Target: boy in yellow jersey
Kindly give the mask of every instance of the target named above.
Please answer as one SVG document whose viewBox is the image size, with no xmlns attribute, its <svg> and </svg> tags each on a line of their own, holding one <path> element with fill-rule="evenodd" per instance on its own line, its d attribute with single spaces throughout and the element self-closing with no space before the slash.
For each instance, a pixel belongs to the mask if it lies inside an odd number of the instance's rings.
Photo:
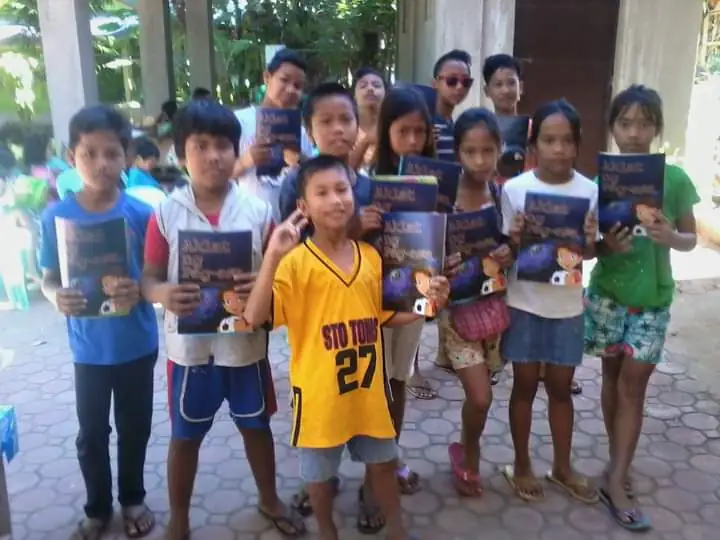
<svg viewBox="0 0 720 540">
<path fill-rule="evenodd" d="M 256 328 L 270 320 L 274 328 L 287 324 L 291 349 L 290 380 L 293 396 L 293 415 L 292 444 L 300 449 L 300 473 L 306 482 L 322 540 L 339 540 L 332 513 L 334 487 L 329 481 L 338 471 L 343 451 L 347 447 L 353 460 L 366 464 L 371 488 L 386 519 L 389 540 L 410 540 L 403 526 L 395 473 L 397 453 L 394 429 L 388 407 L 389 392 L 383 364 L 381 325 L 405 325 L 418 319 L 416 315 L 383 311 L 381 297 L 381 262 L 379 254 L 369 244 L 349 240 L 346 227 L 355 212 L 348 165 L 338 158 L 322 155 L 304 163 L 299 170 L 299 209 L 277 228 L 271 237 L 259 274 L 245 310 L 245 319 Z M 440 309 L 447 304 L 449 286 L 445 277 L 436 277 L 430 283 L 430 297 Z M 313 236 L 297 246 L 303 229 L 311 221 L 314 227 Z"/>
</svg>

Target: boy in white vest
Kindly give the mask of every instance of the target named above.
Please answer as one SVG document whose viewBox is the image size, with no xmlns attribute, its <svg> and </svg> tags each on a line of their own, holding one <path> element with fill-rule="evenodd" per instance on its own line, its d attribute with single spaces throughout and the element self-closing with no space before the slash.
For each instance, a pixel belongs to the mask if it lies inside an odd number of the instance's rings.
<svg viewBox="0 0 720 540">
<path fill-rule="evenodd" d="M 188 315 L 199 305 L 200 293 L 198 285 L 178 284 L 179 247 L 178 230 L 252 231 L 254 268 L 259 268 L 264 245 L 273 227 L 272 211 L 268 204 L 230 181 L 237 156 L 241 129 L 239 122 L 230 110 L 211 100 L 194 100 L 175 115 L 173 132 L 177 155 L 189 172 L 190 184 L 176 190 L 158 208 L 148 224 L 143 277 L 143 292 L 150 301 L 162 304 L 166 310 L 164 323 L 172 436 L 168 459 L 168 478 L 171 515 L 166 540 L 183 540 L 190 536 L 189 510 L 201 443 L 223 401 L 227 401 L 231 415 L 244 440 L 247 458 L 258 488 L 258 509 L 283 535 L 292 537 L 304 534 L 305 528 L 302 519 L 279 500 L 276 489 L 274 446 L 269 420 L 277 408 L 267 356 L 268 336 L 264 329 L 247 334 L 221 334 L 209 336 L 180 335 L 177 330 L 178 316 Z M 237 276 L 236 293 L 247 298 L 254 284 L 255 273 Z"/>
</svg>

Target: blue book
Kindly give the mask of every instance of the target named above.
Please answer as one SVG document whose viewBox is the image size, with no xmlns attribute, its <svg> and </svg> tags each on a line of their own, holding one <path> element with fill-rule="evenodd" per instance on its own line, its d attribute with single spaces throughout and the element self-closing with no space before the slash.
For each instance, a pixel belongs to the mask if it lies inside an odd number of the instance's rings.
<svg viewBox="0 0 720 540">
<path fill-rule="evenodd" d="M 234 291 L 235 275 L 252 272 L 253 251 L 251 231 L 220 232 L 183 230 L 178 232 L 179 256 L 179 282 L 198 284 L 200 288 L 201 298 L 199 306 L 189 315 L 178 319 L 178 333 L 201 335 L 228 334 L 251 331 L 243 317 L 245 303 Z"/>
<path fill-rule="evenodd" d="M 377 176 L 372 178 L 371 198 L 372 204 L 378 206 L 386 212 L 435 212 L 438 201 L 438 185 L 436 177 L 420 176 L 401 176 L 387 175 L 385 176 Z"/>
<path fill-rule="evenodd" d="M 128 235 L 125 220 L 121 218 L 90 224 L 80 224 L 64 218 L 56 218 L 55 224 L 57 235 L 61 280 L 62 287 L 77 290 L 83 294 L 87 302 L 85 309 L 76 317 L 101 317 L 127 315 L 128 311 L 118 309 L 109 294 L 118 278 L 123 278 L 129 276 Z"/>
<path fill-rule="evenodd" d="M 601 232 L 607 232 L 618 224 L 630 229 L 635 236 L 647 236 L 646 226 L 656 221 L 658 213 L 662 211 L 665 169 L 665 154 L 620 154 L 600 153 L 598 157 L 599 183 L 599 227 Z"/>
<path fill-rule="evenodd" d="M 462 262 L 456 275 L 450 280 L 451 290 L 451 303 L 458 304 L 506 290 L 506 278 L 502 267 L 488 255 L 502 244 L 503 240 L 499 225 L 500 220 L 497 208 L 493 206 L 478 211 L 448 214 L 447 219 L 446 252 L 448 256 L 460 253 Z"/>
<path fill-rule="evenodd" d="M 437 210 L 441 212 L 452 212 L 456 201 L 458 188 L 462 171 L 462 166 L 457 163 L 418 156 L 406 156 L 401 159 L 399 167 L 399 175 L 409 175 L 435 177 L 438 184 L 438 206 Z"/>
<path fill-rule="evenodd" d="M 257 168 L 257 175 L 276 176 L 288 165 L 284 155 L 285 149 L 300 153 L 301 149 L 301 111 L 297 109 L 286 109 L 258 108 L 256 115 L 256 138 L 268 140 L 271 147 L 272 157 L 270 162 Z"/>
<path fill-rule="evenodd" d="M 390 212 L 383 215 L 381 251 L 383 265 L 383 309 L 417 314 L 429 317 L 436 315 L 436 307 L 428 298 L 429 281 L 432 277 L 442 273 L 445 256 L 446 215 L 438 213 L 399 212 Z"/>
<path fill-rule="evenodd" d="M 516 263 L 518 279 L 561 286 L 582 287 L 582 266 L 585 243 L 584 226 L 586 216 L 589 210 L 589 199 L 537 193 L 527 193 L 524 212 L 525 226 Z"/>
</svg>

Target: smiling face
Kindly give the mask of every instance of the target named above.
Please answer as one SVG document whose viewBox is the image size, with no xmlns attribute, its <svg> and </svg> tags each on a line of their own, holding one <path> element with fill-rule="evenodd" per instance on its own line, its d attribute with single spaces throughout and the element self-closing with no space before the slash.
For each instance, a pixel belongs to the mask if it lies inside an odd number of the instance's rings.
<svg viewBox="0 0 720 540">
<path fill-rule="evenodd" d="M 415 284 L 417 291 L 424 297 L 428 297 L 430 286 L 431 274 L 426 271 L 415 271 L 413 274 L 413 280 Z"/>
<path fill-rule="evenodd" d="M 583 258 L 581 254 L 573 250 L 564 247 L 558 248 L 557 260 L 558 264 L 562 269 L 566 271 L 570 271 L 574 269 L 582 262 Z"/>
<path fill-rule="evenodd" d="M 309 218 L 316 230 L 321 229 L 328 231 L 346 230 L 348 224 L 354 212 L 354 201 L 350 181 L 347 172 L 338 168 L 332 168 L 313 173 L 308 179 L 305 187 L 305 191 L 299 202 L 299 207 L 303 214 Z"/>
<path fill-rule="evenodd" d="M 443 63 L 437 76 L 433 82 L 433 86 L 436 90 L 440 99 L 451 107 L 455 107 L 461 103 L 466 99 L 474 81 L 470 75 L 469 67 L 464 62 L 457 60 L 448 60 Z"/>
<path fill-rule="evenodd" d="M 239 317 L 243 314 L 245 307 L 245 302 L 241 300 L 236 292 L 232 290 L 223 291 L 223 306 L 226 312 L 232 315 Z"/>
</svg>

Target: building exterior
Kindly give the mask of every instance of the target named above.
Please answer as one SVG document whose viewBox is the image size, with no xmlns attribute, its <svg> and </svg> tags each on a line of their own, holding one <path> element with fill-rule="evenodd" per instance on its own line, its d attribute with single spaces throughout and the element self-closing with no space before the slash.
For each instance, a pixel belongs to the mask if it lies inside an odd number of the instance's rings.
<svg viewBox="0 0 720 540">
<path fill-rule="evenodd" d="M 578 167 L 589 174 L 594 173 L 595 154 L 606 147 L 608 142 L 606 125 L 607 107 L 613 94 L 633 83 L 641 83 L 657 89 L 664 98 L 666 126 L 663 140 L 669 152 L 683 151 L 703 8 L 703 0 L 398 0 L 398 79 L 424 81 L 431 79 L 433 62 L 443 53 L 454 48 L 466 49 L 474 58 L 473 74 L 477 81 L 465 106 L 487 105 L 482 90 L 481 63 L 486 56 L 500 52 L 513 54 L 520 59 L 524 69 L 525 92 L 520 111 L 527 114 L 544 101 L 564 97 L 577 107 L 582 116 L 584 141 Z"/>
</svg>

